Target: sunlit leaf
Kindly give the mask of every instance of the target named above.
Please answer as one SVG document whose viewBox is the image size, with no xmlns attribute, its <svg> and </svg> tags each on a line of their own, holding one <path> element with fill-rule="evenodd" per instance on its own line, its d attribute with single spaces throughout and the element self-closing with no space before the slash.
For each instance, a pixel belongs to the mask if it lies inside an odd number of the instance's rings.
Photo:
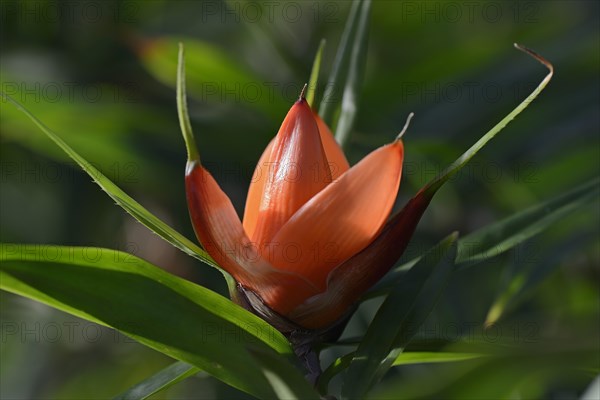
<svg viewBox="0 0 600 400">
<path fill-rule="evenodd" d="M 264 364 L 246 349 L 250 345 L 264 352 L 293 357 L 293 353 L 285 337 L 262 320 L 214 292 L 168 273 L 132 255 L 104 248 L 3 244 L 0 250 L 1 289 L 27 297 L 82 318 L 116 329 L 149 347 L 201 369 L 232 386 L 261 398 L 271 399 L 275 394 L 260 368 L 269 369 L 271 364 Z M 294 371 L 302 379 L 299 370 L 287 369 L 289 375 Z"/>
<path fill-rule="evenodd" d="M 322 56 L 326 43 L 326 39 L 322 39 L 321 41 L 314 60 L 308 85 L 308 89 L 306 95 L 306 99 L 310 106 L 314 109 L 316 108 L 316 104 L 314 103 L 317 87 L 319 75 Z"/>
<path fill-rule="evenodd" d="M 115 202 L 136 219 L 159 236 L 179 249 L 197 259 L 220 270 L 231 285 L 231 279 L 229 275 L 219 267 L 205 251 L 162 221 L 146 209 L 122 190 L 90 163 L 81 156 L 42 122 L 19 103 L 4 93 L 1 95 L 21 111 L 50 139 L 59 147 L 85 171 Z"/>
<path fill-rule="evenodd" d="M 455 161 L 424 187 L 420 192 L 421 195 L 427 197 L 433 197 L 439 188 L 461 169 L 492 139 L 501 131 L 517 116 L 542 92 L 553 76 L 554 70 L 552 64 L 533 51 L 527 48 L 515 43 L 515 47 L 534 58 L 550 71 L 537 87 L 514 109 L 505 117 L 484 135 L 473 145 Z"/>
<path fill-rule="evenodd" d="M 595 400 L 599 398 L 600 398 L 600 375 L 598 375 L 583 394 L 580 399 L 581 400 Z"/>
<path fill-rule="evenodd" d="M 416 364 L 438 363 L 453 362 L 468 360 L 484 357 L 486 354 L 472 353 L 444 352 L 405 352 L 400 354 L 393 363 L 393 366 Z"/>
<path fill-rule="evenodd" d="M 187 162 L 199 161 L 200 157 L 195 142 L 188 111 L 186 89 L 185 56 L 184 47 L 182 43 L 179 43 L 177 78 L 176 90 L 177 96 L 177 106 L 179 121 L 187 152 Z"/>
</svg>

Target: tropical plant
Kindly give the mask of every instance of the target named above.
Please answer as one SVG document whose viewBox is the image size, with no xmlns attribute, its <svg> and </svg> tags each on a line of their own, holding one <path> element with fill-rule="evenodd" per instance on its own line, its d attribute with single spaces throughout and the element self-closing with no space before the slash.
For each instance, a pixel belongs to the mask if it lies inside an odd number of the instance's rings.
<svg viewBox="0 0 600 400">
<path fill-rule="evenodd" d="M 541 56 L 519 44 L 514 46 L 540 63 L 549 71 L 538 86 L 498 123 L 416 193 L 401 210 L 391 214 L 401 177 L 408 121 L 398 137 L 351 168 L 342 151 L 352 134 L 365 58 L 371 1 L 359 1 L 353 5 L 326 89 L 318 108 L 317 88 L 324 41 L 318 49 L 310 79 L 257 165 L 276 165 L 275 169 L 252 182 L 242 225 L 229 199 L 201 161 L 203 131 L 198 136 L 198 152 L 187 105 L 184 48 L 180 43 L 177 76 L 177 107 L 188 158 L 185 170 L 188 205 L 200 246 L 180 233 L 138 203 L 11 96 L 1 93 L 5 102 L 19 109 L 52 141 L 74 161 L 127 213 L 173 246 L 221 272 L 227 283 L 231 300 L 128 253 L 105 248 L 3 243 L 0 249 L 1 288 L 118 331 L 177 361 L 116 398 L 144 399 L 195 375 L 206 374 L 256 398 L 380 398 L 454 396 L 509 396 L 515 389 L 496 386 L 486 378 L 488 370 L 514 381 L 533 369 L 539 372 L 534 380 L 520 382 L 520 394 L 538 396 L 548 382 L 564 378 L 563 362 L 587 379 L 598 372 L 598 349 L 589 343 L 558 343 L 551 337 L 533 347 L 488 340 L 504 316 L 557 265 L 541 263 L 532 267 L 506 271 L 504 281 L 479 330 L 468 340 L 441 341 L 421 335 L 421 330 L 451 279 L 460 279 L 462 272 L 482 267 L 497 256 L 514 251 L 573 212 L 599 199 L 600 181 L 594 180 L 467 234 L 442 232 L 438 244 L 409 260 L 401 259 L 419 222 L 439 189 L 448 182 L 543 91 L 554 73 L 553 66 Z M 387 386 L 378 384 L 398 366 L 431 363 L 455 365 L 455 375 L 445 373 L 434 383 L 389 380 Z M 338 340 L 353 312 L 375 298 L 381 303 L 362 336 Z M 276 251 L 270 254 L 263 251 L 268 241 L 298 246 L 301 256 L 293 261 Z M 304 181 L 287 177 L 292 164 L 304 172 L 317 163 L 322 180 L 304 173 Z M 336 246 L 335 257 L 314 257 L 312 250 L 325 242 Z M 350 348 L 330 362 L 318 359 L 324 348 Z M 462 385 L 464 381 L 476 382 L 482 376 L 482 387 Z M 341 389 L 329 383 L 341 376 Z"/>
</svg>

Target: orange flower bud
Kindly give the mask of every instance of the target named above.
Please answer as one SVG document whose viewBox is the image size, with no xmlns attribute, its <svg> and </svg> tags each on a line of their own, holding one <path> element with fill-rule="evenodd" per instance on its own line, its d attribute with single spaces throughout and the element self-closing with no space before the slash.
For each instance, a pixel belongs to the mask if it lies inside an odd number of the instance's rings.
<svg viewBox="0 0 600 400">
<path fill-rule="evenodd" d="M 401 224 L 391 221 L 381 233 L 395 201 L 400 182 L 404 151 L 401 139 L 377 149 L 351 168 L 326 124 L 310 108 L 302 96 L 290 109 L 277 135 L 266 148 L 257 165 L 247 198 L 242 224 L 229 199 L 209 173 L 196 161 L 187 166 L 186 181 L 188 204 L 194 227 L 199 240 L 208 253 L 235 278 L 245 294 L 251 294 L 252 302 L 275 313 L 283 319 L 306 329 L 322 329 L 333 325 L 346 314 L 355 301 L 389 269 L 401 254 L 420 216 L 413 221 L 407 216 L 400 216 Z M 395 244 L 398 236 L 404 244 Z"/>
</svg>

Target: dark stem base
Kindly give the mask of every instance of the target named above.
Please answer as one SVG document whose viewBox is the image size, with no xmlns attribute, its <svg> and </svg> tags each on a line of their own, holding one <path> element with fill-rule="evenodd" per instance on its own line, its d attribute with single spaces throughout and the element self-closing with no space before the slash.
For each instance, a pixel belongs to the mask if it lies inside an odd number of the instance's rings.
<svg viewBox="0 0 600 400">
<path fill-rule="evenodd" d="M 354 310 L 353 309 L 333 324 L 323 329 L 308 329 L 301 326 L 274 311 L 266 305 L 258 295 L 238 284 L 237 287 L 237 292 L 233 299 L 237 304 L 258 316 L 267 322 L 283 334 L 289 341 L 297 357 L 307 372 L 305 376 L 310 383 L 315 386 L 322 372 L 319 357 L 318 345 L 325 342 L 334 342 L 340 337 L 348 321 Z"/>
</svg>

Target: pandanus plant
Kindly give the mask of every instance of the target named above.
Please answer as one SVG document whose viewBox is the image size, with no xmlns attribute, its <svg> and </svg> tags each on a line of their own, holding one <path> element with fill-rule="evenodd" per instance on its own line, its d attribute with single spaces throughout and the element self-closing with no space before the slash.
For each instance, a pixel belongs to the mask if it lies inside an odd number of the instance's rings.
<svg viewBox="0 0 600 400">
<path fill-rule="evenodd" d="M 162 388 L 201 369 L 235 387 L 260 398 L 286 397 L 313 398 L 328 394 L 327 383 L 334 375 L 347 368 L 342 396 L 360 399 L 385 374 L 415 332 L 408 328 L 420 326 L 430 312 L 455 265 L 472 264 L 490 257 L 483 252 L 496 242 L 513 246 L 537 233 L 571 209 L 598 195 L 596 182 L 520 214 L 475 236 L 486 244 L 472 257 L 458 251 L 457 234 L 452 234 L 427 253 L 404 266 L 405 274 L 393 274 L 382 280 L 403 253 L 419 221 L 438 189 L 533 100 L 552 78 L 553 68 L 544 58 L 521 46 L 515 45 L 550 69 L 538 87 L 521 103 L 452 164 L 416 193 L 399 212 L 389 217 L 400 186 L 404 153 L 402 138 L 412 117 L 410 113 L 403 129 L 391 143 L 376 149 L 351 168 L 325 121 L 310 106 L 303 89 L 257 163 L 241 222 L 226 194 L 202 164 L 193 135 L 187 109 L 183 45 L 180 45 L 177 90 L 179 118 L 187 150 L 185 186 L 191 219 L 202 249 L 168 226 L 121 190 L 16 101 L 3 93 L 3 98 L 18 107 L 52 140 L 85 170 L 117 203 L 147 227 L 184 252 L 224 271 L 232 299 L 255 316 L 211 291 L 174 276 L 130 254 L 124 263 L 123 254 L 103 248 L 98 263 L 73 255 L 76 248 L 68 248 L 68 257 L 57 257 L 45 263 L 39 249 L 28 245 L 4 245 L 0 248 L 3 289 L 41 301 L 81 317 L 110 326 L 180 361 L 122 396 L 139 398 L 140 390 L 150 395 L 158 384 Z M 335 341 L 358 303 L 374 291 L 389 294 L 355 351 L 333 362 L 322 374 L 315 347 L 322 341 Z M 305 368 L 310 382 L 318 387 L 318 394 L 288 361 L 293 360 L 290 344 Z M 225 332 L 242 331 L 248 341 L 207 332 L 206 327 L 220 326 Z M 277 328 L 276 334 L 265 333 L 264 328 Z M 528 229 L 530 221 L 535 220 L 536 229 Z M 544 210 L 562 210 L 548 216 Z"/>
<path fill-rule="evenodd" d="M 180 124 L 186 145 L 188 158 L 185 173 L 185 182 L 189 212 L 199 242 L 221 268 L 233 276 L 237 284 L 231 296 L 234 301 L 261 317 L 286 335 L 309 371 L 308 378 L 314 383 L 321 372 L 318 359 L 312 348 L 321 340 L 333 340 L 338 337 L 356 302 L 391 269 L 404 252 L 420 219 L 439 187 L 491 137 L 483 138 L 455 164 L 419 192 L 401 211 L 389 218 L 400 184 L 404 154 L 403 137 L 413 116 L 409 115 L 403 128 L 394 141 L 375 150 L 351 167 L 330 129 L 318 114 L 312 110 L 305 97 L 306 85 L 285 117 L 277 134 L 267 146 L 257 163 L 247 196 L 242 222 L 230 200 L 207 169 L 202 166 L 188 116 L 185 92 L 184 48 L 180 44 L 178 98 Z M 515 46 L 548 66 L 550 73 L 541 85 L 546 85 L 552 74 L 552 66 L 536 53 L 519 45 Z"/>
</svg>

